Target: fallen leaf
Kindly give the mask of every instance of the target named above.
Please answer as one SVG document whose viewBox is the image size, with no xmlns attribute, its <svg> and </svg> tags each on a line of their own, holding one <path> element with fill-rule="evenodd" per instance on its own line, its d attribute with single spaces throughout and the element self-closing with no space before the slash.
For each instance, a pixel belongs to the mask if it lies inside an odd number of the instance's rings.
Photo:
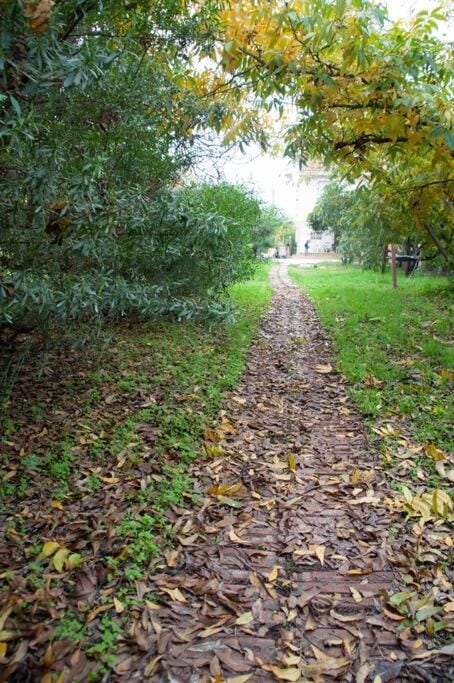
<svg viewBox="0 0 454 683">
<path fill-rule="evenodd" d="M 330 611 L 330 615 L 335 619 L 341 622 L 345 622 L 345 623 L 349 622 L 356 621 L 362 618 L 360 614 L 353 614 L 355 615 L 349 614 L 350 615 L 340 614 L 333 609 L 331 610 Z"/>
<path fill-rule="evenodd" d="M 279 566 L 274 566 L 268 575 L 268 577 L 267 577 L 269 581 L 273 582 L 278 578 L 279 570 Z"/>
<path fill-rule="evenodd" d="M 47 541 L 43 546 L 42 553 L 45 557 L 49 557 L 53 555 L 60 547 L 60 544 L 54 541 Z"/>
<path fill-rule="evenodd" d="M 358 484 L 360 482 L 361 478 L 361 472 L 357 467 L 354 472 L 350 475 L 351 482 L 354 484 Z"/>
<path fill-rule="evenodd" d="M 223 449 L 218 445 L 204 441 L 204 448 L 207 455 L 207 456 L 212 457 L 218 457 L 223 455 Z"/>
<path fill-rule="evenodd" d="M 144 670 L 144 675 L 148 677 L 152 675 L 156 669 L 156 665 L 158 664 L 161 659 L 163 659 L 164 655 L 158 655 L 149 660 L 149 661 Z"/>
<path fill-rule="evenodd" d="M 113 603 L 108 603 L 110 604 L 102 605 L 100 606 L 91 611 L 87 616 L 86 624 L 87 622 L 87 624 L 94 620 L 98 615 L 104 612 L 109 610 L 113 608 Z"/>
<path fill-rule="evenodd" d="M 185 603 L 189 602 L 188 601 L 179 589 L 180 588 L 171 588 L 161 587 L 161 590 L 169 594 L 170 597 L 174 600 L 178 602 Z"/>
<path fill-rule="evenodd" d="M 332 372 L 333 372 L 333 368 L 331 364 L 317 364 L 315 367 L 316 372 L 322 374 L 328 374 Z"/>
<path fill-rule="evenodd" d="M 158 610 L 162 607 L 159 604 L 149 600 L 145 600 L 145 604 L 152 610 Z"/>
<path fill-rule="evenodd" d="M 441 461 L 446 460 L 446 455 L 432 443 L 429 443 L 425 445 L 425 451 L 428 456 L 432 458 L 436 461 Z"/>
<path fill-rule="evenodd" d="M 179 551 L 177 550 L 169 550 L 164 552 L 164 556 L 166 560 L 168 567 L 173 568 L 175 568 L 177 564 L 179 555 Z"/>
<path fill-rule="evenodd" d="M 253 615 L 251 611 L 248 611 L 239 616 L 235 621 L 235 625 L 246 625 L 252 622 L 254 619 Z"/>
<path fill-rule="evenodd" d="M 359 591 L 352 587 L 350 587 L 350 590 L 352 594 L 354 601 L 358 603 L 362 602 L 362 598 L 363 599 Z"/>
<path fill-rule="evenodd" d="M 276 666 L 272 665 L 262 665 L 262 669 L 269 672 L 273 673 L 275 677 L 279 680 L 290 681 L 299 681 L 301 677 L 301 670 L 298 668 L 290 668 L 282 669 Z"/>
<path fill-rule="evenodd" d="M 66 559 L 70 553 L 69 549 L 64 548 L 60 548 L 52 558 L 52 562 L 55 568 L 58 572 L 62 572 L 64 568 Z"/>
<path fill-rule="evenodd" d="M 124 605 L 118 598 L 114 597 L 113 599 L 115 610 L 118 614 L 120 614 L 125 611 L 125 607 Z"/>
<path fill-rule="evenodd" d="M 316 556 L 319 560 L 322 566 L 324 565 L 325 551 L 326 550 L 325 546 L 320 545 L 316 545 L 315 547 L 314 545 L 314 551 Z"/>
<path fill-rule="evenodd" d="M 229 539 L 234 542 L 237 543 L 244 544 L 248 544 L 248 541 L 246 541 L 237 536 L 237 535 L 233 529 L 232 528 L 229 532 Z"/>
<path fill-rule="evenodd" d="M 295 458 L 292 454 L 288 454 L 288 464 L 291 471 L 294 472 L 296 471 L 297 465 Z"/>
</svg>

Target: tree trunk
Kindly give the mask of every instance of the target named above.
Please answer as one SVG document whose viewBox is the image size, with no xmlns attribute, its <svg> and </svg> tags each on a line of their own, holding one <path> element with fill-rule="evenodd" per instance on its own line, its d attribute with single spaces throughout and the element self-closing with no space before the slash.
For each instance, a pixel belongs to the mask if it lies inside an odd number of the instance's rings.
<svg viewBox="0 0 454 683">
<path fill-rule="evenodd" d="M 381 273 L 383 274 L 385 273 L 387 260 L 388 254 L 388 244 L 385 244 L 383 250 L 381 262 Z"/>
<path fill-rule="evenodd" d="M 431 228 L 431 227 L 424 223 L 424 226 L 430 237 L 438 249 L 440 253 L 443 257 L 449 264 L 450 260 L 450 256 L 446 249 L 445 249 L 440 241 L 437 236 Z"/>
<path fill-rule="evenodd" d="M 396 249 L 396 245 L 392 243 L 391 248 L 391 259 L 392 281 L 392 285 L 393 289 L 397 289 L 397 270 Z"/>
</svg>

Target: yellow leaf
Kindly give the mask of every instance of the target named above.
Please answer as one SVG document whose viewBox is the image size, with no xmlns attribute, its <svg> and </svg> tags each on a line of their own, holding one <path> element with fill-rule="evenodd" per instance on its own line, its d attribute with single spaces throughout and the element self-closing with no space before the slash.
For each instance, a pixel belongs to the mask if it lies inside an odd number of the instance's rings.
<svg viewBox="0 0 454 683">
<path fill-rule="evenodd" d="M 124 611 L 125 607 L 124 605 L 118 598 L 114 597 L 113 599 L 115 610 L 118 614 L 120 614 Z"/>
<path fill-rule="evenodd" d="M 54 541 L 47 541 L 43 546 L 42 553 L 45 557 L 49 557 L 53 555 L 60 547 L 60 544 Z"/>
<path fill-rule="evenodd" d="M 328 374 L 332 372 L 333 368 L 331 364 L 319 364 L 315 366 L 315 368 L 316 372 L 322 374 Z"/>
<path fill-rule="evenodd" d="M 274 566 L 268 575 L 268 577 L 267 577 L 269 581 L 273 582 L 277 579 L 279 572 L 279 566 Z"/>
<path fill-rule="evenodd" d="M 0 644 L 0 658 L 4 658 L 6 656 L 7 650 L 7 643 L 3 642 L 1 643 Z"/>
<path fill-rule="evenodd" d="M 60 548 L 57 552 L 52 559 L 52 562 L 56 570 L 60 572 L 63 571 L 65 561 L 68 556 L 70 552 L 69 550 L 64 548 Z"/>
<path fill-rule="evenodd" d="M 217 445 L 205 441 L 204 446 L 206 454 L 210 457 L 218 457 L 222 455 L 223 455 L 223 451 L 221 447 Z"/>
<path fill-rule="evenodd" d="M 292 454 L 288 454 L 288 464 L 291 471 L 294 472 L 296 471 L 297 464 L 295 458 Z"/>
<path fill-rule="evenodd" d="M 361 472 L 357 467 L 354 472 L 350 475 L 351 482 L 354 484 L 356 484 L 360 482 L 361 478 Z"/>
<path fill-rule="evenodd" d="M 235 622 L 235 625 L 246 625 L 251 623 L 254 619 L 252 614 L 253 613 L 249 611 L 244 613 L 237 618 Z"/>
<path fill-rule="evenodd" d="M 226 683 L 247 683 L 251 678 L 253 674 L 254 673 L 249 673 L 247 674 L 246 674 L 229 678 L 226 679 Z"/>
<path fill-rule="evenodd" d="M 359 603 L 362 601 L 362 597 L 361 595 L 355 588 L 351 587 L 350 586 L 350 590 L 352 594 L 353 598 L 355 602 Z"/>
<path fill-rule="evenodd" d="M 149 600 L 145 600 L 145 603 L 150 609 L 155 610 L 159 610 L 161 607 L 161 605 Z"/>
<path fill-rule="evenodd" d="M 64 507 L 61 502 L 60 502 L 56 500 L 52 500 L 50 504 L 52 508 L 60 510 L 64 510 Z"/>
<path fill-rule="evenodd" d="M 109 477 L 107 477 L 103 476 L 99 478 L 105 483 L 110 484 L 115 484 L 119 482 L 121 480 L 117 477 L 113 477 L 115 476 Z"/>
<path fill-rule="evenodd" d="M 218 443 L 221 439 L 221 435 L 216 431 L 212 429 L 208 428 L 207 427 L 204 431 L 204 435 L 205 439 L 214 443 Z"/>
<path fill-rule="evenodd" d="M 431 457 L 436 461 L 439 461 L 446 460 L 446 457 L 444 453 L 433 444 L 429 443 L 430 444 L 426 444 L 425 449 L 426 454 Z"/>
<path fill-rule="evenodd" d="M 236 430 L 234 426 L 229 422 L 225 420 L 220 424 L 220 429 L 224 432 L 230 434 L 235 434 Z"/>
</svg>

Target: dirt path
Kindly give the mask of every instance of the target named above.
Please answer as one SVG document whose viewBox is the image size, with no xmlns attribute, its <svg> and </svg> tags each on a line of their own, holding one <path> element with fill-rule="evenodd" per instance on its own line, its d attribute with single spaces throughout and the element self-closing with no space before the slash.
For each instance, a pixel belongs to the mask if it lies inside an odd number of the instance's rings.
<svg viewBox="0 0 454 683">
<path fill-rule="evenodd" d="M 153 681 L 185 682 L 302 680 L 374 680 L 424 680 L 420 663 L 411 664 L 408 654 L 415 644 L 396 640 L 396 622 L 385 615 L 379 593 L 398 589 L 385 549 L 391 523 L 381 502 L 387 494 L 385 479 L 368 448 L 360 418 L 347 398 L 342 378 L 332 370 L 330 344 L 310 303 L 288 277 L 286 264 L 276 266 L 271 275 L 275 291 L 272 306 L 250 353 L 243 381 L 225 408 L 223 433 L 235 430 L 218 445 L 216 434 L 208 434 L 208 450 L 212 456 L 195 471 L 201 496 L 193 511 L 175 512 L 176 550 L 167 555 L 167 565 L 153 577 L 154 593 L 166 605 L 143 616 L 143 629 L 153 641 L 153 656 L 145 671 Z M 143 670 L 132 677 L 129 671 L 124 680 L 141 680 Z M 449 680 L 438 676 L 425 680 Z"/>
</svg>

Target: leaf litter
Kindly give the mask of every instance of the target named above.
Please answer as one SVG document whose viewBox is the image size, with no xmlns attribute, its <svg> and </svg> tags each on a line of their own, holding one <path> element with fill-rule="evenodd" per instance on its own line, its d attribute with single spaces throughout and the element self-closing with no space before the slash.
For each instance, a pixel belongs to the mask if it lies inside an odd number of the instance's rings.
<svg viewBox="0 0 454 683">
<path fill-rule="evenodd" d="M 103 633 L 121 620 L 123 636 L 118 635 L 114 655 L 104 659 L 105 681 L 139 680 L 208 683 L 285 680 L 290 681 L 337 680 L 363 682 L 449 680 L 450 646 L 442 643 L 453 618 L 452 588 L 438 548 L 450 545 L 446 523 L 452 507 L 444 495 L 411 492 L 395 497 L 367 441 L 361 419 L 349 400 L 345 383 L 333 368 L 331 345 L 310 303 L 288 279 L 285 266 L 272 274 L 275 291 L 273 304 L 251 349 L 242 382 L 220 413 L 219 425 L 201 435 L 206 456 L 191 467 L 198 499 L 190 510 L 171 505 L 161 522 L 174 547 L 166 547 L 164 534 L 161 553 L 151 560 L 146 574 L 135 581 L 136 599 L 125 599 L 101 558 L 112 549 L 120 516 L 116 506 L 136 489 L 137 481 L 117 468 L 114 472 L 98 471 L 105 486 L 102 498 L 84 493 L 79 502 L 52 507 L 44 526 L 49 532 L 37 552 L 38 562 L 49 567 L 33 589 L 17 568 L 0 616 L 0 659 L 6 673 L 0 680 L 34 680 L 87 681 L 96 653 L 78 645 L 74 623 L 72 633 L 54 632 L 62 607 L 73 609 L 76 625 L 93 624 Z M 33 604 L 33 617 L 27 626 L 21 618 L 21 602 Z M 21 547 L 22 537 L 15 528 L 6 529 L 8 543 Z M 118 561 L 130 550 L 117 544 L 113 560 Z M 105 402 L 110 410 L 117 404 L 110 391 Z M 396 435 L 393 427 L 386 426 L 386 435 Z"/>
</svg>

